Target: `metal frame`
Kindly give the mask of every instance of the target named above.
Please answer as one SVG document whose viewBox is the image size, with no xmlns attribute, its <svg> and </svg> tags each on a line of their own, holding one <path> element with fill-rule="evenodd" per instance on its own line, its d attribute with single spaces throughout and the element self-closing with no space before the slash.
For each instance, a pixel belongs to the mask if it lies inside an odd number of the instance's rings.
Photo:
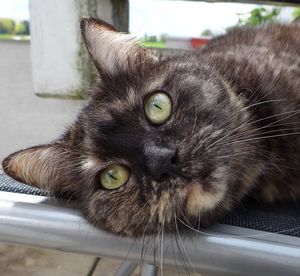
<svg viewBox="0 0 300 276">
<path fill-rule="evenodd" d="M 51 198 L 6 192 L 0 192 L 0 241 L 8 243 L 16 243 L 49 248 L 65 251 L 124 259 L 139 264 L 141 257 L 141 249 L 143 244 L 146 249 L 143 254 L 143 264 L 154 264 L 159 267 L 163 259 L 163 266 L 176 266 L 193 271 L 207 272 L 214 275 L 248 275 L 259 274 L 282 275 L 299 275 L 300 267 L 300 238 L 293 237 L 241 228 L 222 225 L 218 225 L 208 230 L 208 235 L 188 232 L 177 238 L 181 251 L 176 247 L 174 235 L 169 234 L 164 236 L 163 246 L 155 236 L 147 236 L 144 241 L 141 237 L 135 240 L 127 237 L 121 237 L 96 229 L 87 223 L 79 211 L 70 203 Z M 157 248 L 156 253 L 153 247 L 156 242 Z M 163 248 L 163 254 L 159 251 Z M 185 263 L 181 262 L 184 257 Z M 154 275 L 150 273 L 144 275 Z"/>
</svg>

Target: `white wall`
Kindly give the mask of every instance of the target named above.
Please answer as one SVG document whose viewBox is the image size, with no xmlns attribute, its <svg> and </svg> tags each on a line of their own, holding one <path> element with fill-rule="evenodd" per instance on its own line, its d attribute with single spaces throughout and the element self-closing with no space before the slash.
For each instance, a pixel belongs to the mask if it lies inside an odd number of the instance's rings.
<svg viewBox="0 0 300 276">
<path fill-rule="evenodd" d="M 80 45 L 79 26 L 79 11 L 75 4 L 76 0 L 31 0 L 30 6 L 31 28 L 31 51 L 32 69 L 34 89 L 35 93 L 51 93 L 66 94 L 81 88 L 81 79 L 80 72 L 77 70 L 76 65 Z"/>
<path fill-rule="evenodd" d="M 186 49 L 191 50 L 192 48 L 191 40 L 190 38 L 186 38 L 172 37 L 168 36 L 165 38 L 166 42 L 166 48 L 175 49 Z"/>
<path fill-rule="evenodd" d="M 34 93 L 67 94 L 75 94 L 87 90 L 89 84 L 95 77 L 93 66 L 83 45 L 80 32 L 80 18 L 84 16 L 91 16 L 100 18 L 110 23 L 120 23 L 128 27 L 128 22 L 123 23 L 128 15 L 128 10 L 121 8 L 121 14 L 118 6 L 113 6 L 110 0 L 30 0 L 31 53 L 32 69 Z M 116 19 L 116 14 L 120 17 Z"/>
</svg>

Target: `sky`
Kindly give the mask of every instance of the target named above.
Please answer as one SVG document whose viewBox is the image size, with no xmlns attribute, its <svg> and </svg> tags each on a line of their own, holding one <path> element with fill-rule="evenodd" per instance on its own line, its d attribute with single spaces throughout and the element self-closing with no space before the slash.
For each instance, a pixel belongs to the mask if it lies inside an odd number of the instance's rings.
<svg viewBox="0 0 300 276">
<path fill-rule="evenodd" d="M 0 17 L 5 17 L 17 19 L 29 19 L 29 1 L 27 0 L 0 0 Z"/>
<path fill-rule="evenodd" d="M 212 3 L 185 1 L 142 0 L 130 0 L 130 31 L 134 36 L 141 37 L 145 35 L 157 35 L 166 34 L 174 36 L 191 37 L 199 36 L 204 29 L 211 29 L 215 34 L 222 33 L 228 27 L 236 24 L 238 19 L 237 13 L 246 13 L 253 9 L 257 5 L 244 4 L 222 3 Z M 0 0 L 0 17 L 8 17 L 18 19 L 29 19 L 29 0 Z M 282 15 L 283 19 L 290 18 L 290 9 L 286 9 Z"/>
<path fill-rule="evenodd" d="M 159 34 L 166 33 L 170 35 L 189 36 L 197 36 L 205 29 L 210 29 L 215 32 L 220 32 L 228 26 L 231 26 L 237 23 L 238 17 L 236 16 L 236 12 L 245 13 L 251 10 L 256 5 L 241 4 L 221 3 L 213 4 L 211 3 L 179 1 L 163 1 L 131 0 L 130 2 L 132 6 L 130 10 L 130 16 L 131 20 L 130 25 L 130 30 L 134 35 L 139 36 L 145 33 L 150 34 Z"/>
<path fill-rule="evenodd" d="M 130 8 L 130 31 L 136 36 L 143 36 L 144 34 L 153 35 L 153 34 L 157 35 L 166 33 L 170 35 L 179 36 L 198 36 L 206 29 L 210 29 L 216 34 L 224 32 L 227 27 L 235 25 L 238 20 L 238 13 L 247 13 L 257 6 L 252 4 L 226 3 L 211 3 L 187 1 L 169 1 L 147 0 L 130 0 L 131 7 Z M 282 19 L 284 20 L 290 17 L 290 13 L 291 9 L 287 9 L 282 14 Z M 268 8 L 272 6 L 264 6 Z"/>
</svg>

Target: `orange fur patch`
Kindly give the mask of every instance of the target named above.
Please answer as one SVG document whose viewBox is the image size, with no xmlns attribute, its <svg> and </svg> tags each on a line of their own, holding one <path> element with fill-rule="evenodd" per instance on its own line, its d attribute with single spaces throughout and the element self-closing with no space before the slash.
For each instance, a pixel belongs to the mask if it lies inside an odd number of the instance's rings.
<svg viewBox="0 0 300 276">
<path fill-rule="evenodd" d="M 220 192 L 212 192 L 204 191 L 201 185 L 201 184 L 196 183 L 192 183 L 188 185 L 187 190 L 187 202 L 186 206 L 188 214 L 194 216 L 198 215 L 200 211 L 207 210 L 214 208 L 218 202 L 220 202 L 223 197 L 224 193 Z"/>
</svg>

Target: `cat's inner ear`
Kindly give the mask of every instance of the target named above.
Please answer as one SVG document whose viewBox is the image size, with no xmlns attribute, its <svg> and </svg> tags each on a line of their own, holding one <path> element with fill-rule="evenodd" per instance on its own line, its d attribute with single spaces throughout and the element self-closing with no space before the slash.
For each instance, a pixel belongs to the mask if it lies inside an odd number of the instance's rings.
<svg viewBox="0 0 300 276">
<path fill-rule="evenodd" d="M 84 41 L 89 52 L 94 62 L 100 73 L 105 73 L 112 74 L 119 70 L 127 70 L 139 63 L 149 61 L 153 62 L 157 59 L 149 50 L 144 48 L 139 45 L 137 40 L 130 35 L 116 31 L 114 27 L 100 20 L 91 18 L 81 19 L 81 28 Z"/>
<path fill-rule="evenodd" d="M 70 193 L 74 192 L 74 189 L 79 180 L 78 169 L 78 163 L 77 165 L 78 158 L 67 146 L 60 143 L 53 143 L 55 144 L 43 145 L 22 150 L 12 154 L 5 159 L 2 164 L 5 172 L 12 177 L 17 180 L 27 184 L 57 193 Z"/>
</svg>

